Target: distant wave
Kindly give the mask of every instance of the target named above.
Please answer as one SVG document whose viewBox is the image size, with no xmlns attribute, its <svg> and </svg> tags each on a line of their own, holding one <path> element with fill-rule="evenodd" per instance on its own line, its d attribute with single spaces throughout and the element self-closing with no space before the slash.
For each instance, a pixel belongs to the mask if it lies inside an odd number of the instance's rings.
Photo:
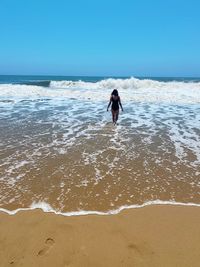
<svg viewBox="0 0 200 267">
<path fill-rule="evenodd" d="M 200 103 L 200 82 L 167 81 L 167 82 L 148 79 L 138 79 L 133 77 L 126 79 L 116 79 L 112 78 L 101 80 L 97 82 L 73 81 L 68 80 L 64 81 L 34 81 L 33 84 L 0 84 L 0 97 L 3 97 L 7 99 L 20 98 L 38 98 L 42 97 L 59 98 L 69 98 L 88 99 L 96 101 L 107 101 L 111 92 L 114 88 L 118 89 L 123 100 L 127 101 L 146 102 L 178 103 L 182 104 L 187 103 Z"/>
<path fill-rule="evenodd" d="M 50 83 L 50 87 L 55 88 L 74 88 L 95 89 L 102 89 L 106 88 L 115 89 L 113 88 L 120 89 L 147 89 L 147 88 L 151 89 L 174 88 L 178 88 L 182 89 L 187 88 L 187 89 L 192 88 L 198 88 L 200 91 L 200 82 L 192 81 L 193 82 L 186 81 L 188 82 L 182 81 L 167 81 L 167 82 L 148 79 L 139 79 L 132 77 L 131 78 L 125 79 L 116 79 L 112 78 L 106 79 L 96 82 L 86 82 L 81 80 L 77 81 L 72 81 L 68 80 L 64 81 L 51 81 Z"/>
</svg>

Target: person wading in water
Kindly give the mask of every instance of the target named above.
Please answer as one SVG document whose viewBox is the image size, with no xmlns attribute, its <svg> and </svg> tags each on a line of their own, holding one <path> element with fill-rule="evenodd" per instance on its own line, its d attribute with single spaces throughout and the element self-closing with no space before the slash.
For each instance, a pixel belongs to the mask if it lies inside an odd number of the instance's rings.
<svg viewBox="0 0 200 267">
<path fill-rule="evenodd" d="M 114 89 L 111 95 L 109 105 L 108 103 L 107 111 L 108 111 L 111 104 L 112 102 L 111 110 L 112 114 L 112 118 L 114 125 L 116 124 L 118 119 L 119 113 L 119 105 L 120 105 L 122 112 L 123 110 L 123 109 L 120 98 L 118 94 L 118 91 L 115 89 Z"/>
</svg>

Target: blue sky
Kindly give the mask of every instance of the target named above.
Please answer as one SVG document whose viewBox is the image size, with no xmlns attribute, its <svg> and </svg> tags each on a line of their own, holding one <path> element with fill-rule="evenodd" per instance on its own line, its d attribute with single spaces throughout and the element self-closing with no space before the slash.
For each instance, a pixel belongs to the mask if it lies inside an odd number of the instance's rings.
<svg viewBox="0 0 200 267">
<path fill-rule="evenodd" d="M 199 14 L 200 6 L 200 1 L 196 0 L 151 0 L 56 0 L 0 0 L 0 74 L 10 74 L 79 75 L 154 76 L 200 76 L 200 18 Z"/>
</svg>

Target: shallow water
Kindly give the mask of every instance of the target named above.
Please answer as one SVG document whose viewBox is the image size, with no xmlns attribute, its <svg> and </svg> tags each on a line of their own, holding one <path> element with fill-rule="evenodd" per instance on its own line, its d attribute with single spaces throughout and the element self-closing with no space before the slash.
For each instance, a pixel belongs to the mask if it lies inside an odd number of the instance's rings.
<svg viewBox="0 0 200 267">
<path fill-rule="evenodd" d="M 46 88 L 38 86 L 18 85 L 1 85 L 0 102 L 0 131 L 1 135 L 0 144 L 0 207 L 10 210 L 29 207 L 34 203 L 47 203 L 55 210 L 63 212 L 84 210 L 103 211 L 113 210 L 125 205 L 135 205 L 157 200 L 200 204 L 200 87 L 198 83 L 189 82 L 188 89 L 186 83 L 181 82 L 165 83 L 156 82 L 157 89 L 153 87 L 154 81 L 148 82 L 145 86 L 135 89 L 131 87 L 124 88 L 120 79 L 121 86 L 119 90 L 124 108 L 124 112 L 120 114 L 118 126 L 112 126 L 110 112 L 106 112 L 107 102 L 112 86 L 103 88 L 97 83 L 81 84 L 66 85 L 66 80 L 59 88 L 55 81 L 52 87 Z M 132 81 L 126 81 L 126 85 Z M 181 84 L 184 88 L 181 92 Z M 139 84 L 140 80 L 134 82 Z"/>
</svg>

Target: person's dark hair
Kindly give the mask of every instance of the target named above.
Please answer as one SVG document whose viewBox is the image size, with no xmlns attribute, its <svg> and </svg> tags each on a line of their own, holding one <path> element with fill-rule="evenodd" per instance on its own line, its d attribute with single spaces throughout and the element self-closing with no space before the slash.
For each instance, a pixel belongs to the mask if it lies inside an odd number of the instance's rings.
<svg viewBox="0 0 200 267">
<path fill-rule="evenodd" d="M 115 89 L 114 89 L 111 95 L 118 96 L 118 91 Z"/>
</svg>

